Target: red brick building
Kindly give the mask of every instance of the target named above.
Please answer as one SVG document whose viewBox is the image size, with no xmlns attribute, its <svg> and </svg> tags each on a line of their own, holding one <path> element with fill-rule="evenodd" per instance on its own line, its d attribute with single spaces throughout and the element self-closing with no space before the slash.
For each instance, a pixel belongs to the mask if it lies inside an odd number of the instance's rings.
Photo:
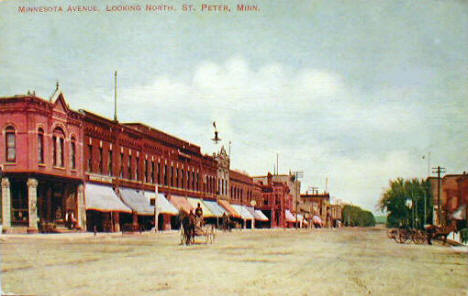
<svg viewBox="0 0 468 296">
<path fill-rule="evenodd" d="M 105 224 L 110 226 L 112 231 L 118 231 L 121 224 L 135 222 L 136 213 L 130 214 L 125 210 L 107 210 L 86 209 L 85 191 L 93 188 L 93 184 L 112 189 L 129 188 L 141 191 L 154 191 L 156 187 L 169 198 L 174 195 L 215 200 L 219 191 L 217 177 L 217 163 L 213 157 L 202 154 L 199 146 L 193 144 L 139 123 L 119 123 L 84 110 L 74 111 L 69 108 L 59 88 L 49 101 L 30 94 L 0 99 L 0 124 L 1 130 L 0 149 L 2 172 L 2 221 L 4 231 L 26 231 L 35 232 L 46 223 L 52 223 L 59 226 L 65 224 L 65 218 L 71 215 L 77 219 L 77 227 L 91 230 L 98 224 L 102 231 Z"/>
<path fill-rule="evenodd" d="M 439 179 L 436 177 L 430 177 L 429 179 L 431 183 L 432 194 L 434 199 L 434 221 L 436 225 L 445 224 L 452 214 L 459 210 L 462 218 L 467 222 L 467 210 L 468 196 L 467 192 L 468 188 L 468 175 L 464 173 L 462 174 L 449 174 L 442 177 L 440 181 L 440 220 L 439 217 L 439 212 L 438 207 L 439 203 L 438 198 L 439 195 L 438 190 L 438 186 Z"/>
<path fill-rule="evenodd" d="M 290 211 L 293 206 L 293 197 L 290 193 L 290 190 L 286 182 L 277 182 L 273 181 L 273 176 L 269 172 L 266 182 L 263 181 L 265 177 L 254 177 L 254 179 L 260 188 L 261 195 L 257 195 L 257 199 L 256 204 L 258 208 L 262 210 L 269 219 L 271 227 L 287 227 L 286 210 Z"/>
<path fill-rule="evenodd" d="M 272 227 L 286 227 L 285 210 L 292 209 L 292 198 L 287 183 L 273 181 L 270 173 L 267 182 L 258 182 L 247 174 L 230 169 L 230 160 L 224 148 L 212 155 L 203 154 L 198 146 L 141 123 L 123 123 L 109 119 L 85 110 L 71 110 L 58 86 L 54 94 L 48 101 L 31 94 L 0 98 L 0 163 L 2 171 L 1 203 L 3 229 L 7 232 L 30 232 L 63 230 L 67 227 L 93 231 L 119 231 L 125 226 L 138 227 L 142 225 L 148 227 L 157 223 L 158 228 L 168 229 L 176 224 L 177 209 L 173 208 L 170 212 L 160 212 L 159 221 L 154 221 L 154 212 L 158 212 L 158 206 L 150 206 L 151 194 L 167 204 L 169 200 L 180 209 L 178 202 L 187 197 L 214 201 L 223 200 L 242 207 L 244 226 L 248 215 L 254 225 L 255 208 L 265 210 Z"/>
<path fill-rule="evenodd" d="M 77 219 L 77 227 L 84 227 L 85 220 L 83 189 L 83 161 L 82 145 L 83 141 L 82 116 L 77 112 L 70 110 L 63 96 L 58 90 L 48 102 L 31 94 L 0 99 L 0 163 L 3 171 L 2 186 L 2 222 L 4 231 L 8 232 L 14 229 L 21 231 L 38 232 L 39 221 L 44 224 L 57 221 L 62 224 L 66 216 L 72 213 Z"/>
</svg>

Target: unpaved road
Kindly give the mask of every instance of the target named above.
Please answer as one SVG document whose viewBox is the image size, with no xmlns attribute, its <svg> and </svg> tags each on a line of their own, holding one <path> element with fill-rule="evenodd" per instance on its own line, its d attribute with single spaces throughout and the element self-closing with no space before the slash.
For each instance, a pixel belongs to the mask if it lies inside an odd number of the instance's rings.
<svg viewBox="0 0 468 296">
<path fill-rule="evenodd" d="M 102 234 L 95 237 L 90 234 L 64 235 L 0 236 L 1 250 L 1 278 L 3 291 L 17 294 L 42 295 L 315 295 L 468 295 L 468 253 L 456 253 L 451 248 L 437 244 L 433 246 L 408 244 L 400 245 L 386 238 L 384 229 L 349 229 L 331 230 L 323 229 L 310 231 L 276 230 L 234 231 L 230 233 L 217 233 L 214 245 L 179 246 L 179 233 L 151 233 L 130 235 Z"/>
</svg>

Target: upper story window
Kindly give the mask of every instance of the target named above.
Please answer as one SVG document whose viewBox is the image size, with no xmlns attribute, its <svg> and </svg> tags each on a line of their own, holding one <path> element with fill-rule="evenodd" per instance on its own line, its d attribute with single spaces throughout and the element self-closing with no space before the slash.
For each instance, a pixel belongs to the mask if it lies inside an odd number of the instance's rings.
<svg viewBox="0 0 468 296">
<path fill-rule="evenodd" d="M 5 131 L 6 141 L 6 150 L 5 148 L 6 154 L 6 161 L 9 162 L 15 162 L 16 160 L 16 133 L 14 127 L 10 126 L 8 127 L 7 127 Z"/>
<path fill-rule="evenodd" d="M 128 179 L 132 179 L 132 157 L 130 154 L 128 157 L 128 162 L 127 167 L 128 171 L 127 176 Z"/>
<path fill-rule="evenodd" d="M 122 151 L 120 154 L 120 177 L 123 178 L 124 176 L 124 154 Z"/>
<path fill-rule="evenodd" d="M 43 164 L 44 162 L 44 132 L 42 128 L 39 128 L 38 131 L 38 163 Z"/>
<path fill-rule="evenodd" d="M 134 179 L 139 180 L 140 180 L 141 176 L 140 165 L 140 158 L 138 157 L 136 157 L 136 178 Z"/>
<path fill-rule="evenodd" d="M 70 151 L 70 161 L 71 169 L 76 169 L 76 141 L 74 137 L 71 138 Z"/>
<path fill-rule="evenodd" d="M 109 176 L 112 176 L 113 174 L 113 151 L 111 150 L 109 150 L 108 155 L 108 167 L 107 171 Z"/>
<path fill-rule="evenodd" d="M 102 174 L 103 174 L 103 147 L 99 147 L 99 173 Z"/>
<path fill-rule="evenodd" d="M 62 129 L 58 128 L 56 128 L 53 132 L 53 165 L 59 167 L 64 167 L 64 141 L 65 135 Z"/>
<path fill-rule="evenodd" d="M 92 172 L 93 155 L 93 148 L 92 144 L 89 144 L 88 147 L 88 171 L 91 172 Z"/>
</svg>

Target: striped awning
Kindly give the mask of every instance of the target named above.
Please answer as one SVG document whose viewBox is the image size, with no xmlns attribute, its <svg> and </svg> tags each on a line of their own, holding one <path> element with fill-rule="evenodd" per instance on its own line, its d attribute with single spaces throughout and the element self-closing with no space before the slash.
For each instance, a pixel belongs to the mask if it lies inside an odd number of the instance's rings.
<svg viewBox="0 0 468 296">
<path fill-rule="evenodd" d="M 159 193 L 157 195 L 156 205 L 160 214 L 177 215 L 179 212 L 165 197 L 163 194 Z M 144 192 L 145 196 L 150 200 L 155 198 L 156 194 L 157 193 L 146 191 Z"/>
<path fill-rule="evenodd" d="M 123 203 L 110 186 L 99 185 L 95 184 L 87 183 L 85 187 L 86 210 L 94 210 L 104 212 L 117 212 L 132 213 L 132 210 Z"/>
<path fill-rule="evenodd" d="M 150 205 L 150 203 L 146 196 L 141 191 L 137 191 L 133 189 L 125 188 L 119 188 L 118 192 L 123 202 L 135 212 L 139 215 L 154 215 L 154 207 Z"/>
<path fill-rule="evenodd" d="M 183 211 L 187 213 L 190 213 L 194 208 L 189 202 L 186 197 L 175 195 L 169 195 L 169 200 L 179 211 Z"/>
<path fill-rule="evenodd" d="M 254 220 L 254 216 L 248 211 L 246 207 L 239 205 L 237 205 L 233 204 L 232 207 L 241 215 L 242 219 L 249 220 Z"/>
<path fill-rule="evenodd" d="M 289 211 L 291 210 L 285 210 L 286 218 L 287 222 L 294 222 L 294 223 L 296 222 L 296 217 Z M 298 219 L 297 219 L 298 222 L 300 220 Z"/>
<path fill-rule="evenodd" d="M 195 208 L 199 207 L 198 206 L 199 203 L 200 205 L 200 206 L 203 211 L 203 217 L 208 218 L 216 217 L 213 212 L 209 209 L 201 199 L 197 198 L 188 197 L 187 199 L 190 204 Z"/>
<path fill-rule="evenodd" d="M 233 216 L 231 217 L 238 218 L 242 218 L 240 214 L 234 209 L 228 201 L 222 200 L 218 200 L 218 202 L 228 213 L 229 214 Z"/>
<path fill-rule="evenodd" d="M 227 214 L 225 210 L 216 202 L 215 201 L 203 200 L 203 201 L 205 204 L 212 212 L 216 217 L 222 217 L 225 212 Z"/>
<path fill-rule="evenodd" d="M 255 210 L 255 213 L 261 218 L 258 220 L 263 221 L 269 221 L 268 217 L 260 210 Z"/>
<path fill-rule="evenodd" d="M 249 212 L 255 219 L 255 220 L 262 221 L 268 221 L 268 218 L 259 210 L 255 210 L 254 207 L 245 207 Z M 260 213 L 256 212 L 259 211 Z"/>
</svg>

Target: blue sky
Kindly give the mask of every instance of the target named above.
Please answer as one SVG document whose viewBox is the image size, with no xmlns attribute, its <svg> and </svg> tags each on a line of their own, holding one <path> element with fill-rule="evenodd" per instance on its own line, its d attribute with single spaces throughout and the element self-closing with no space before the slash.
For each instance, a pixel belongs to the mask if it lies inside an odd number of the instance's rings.
<svg viewBox="0 0 468 296">
<path fill-rule="evenodd" d="M 442 165 L 450 173 L 468 172 L 468 98 L 468 4 L 461 1 L 250 1 L 261 7 L 259 12 L 240 13 L 235 11 L 236 0 L 221 3 L 231 5 L 232 13 L 204 12 L 183 13 L 180 1 L 167 1 L 178 11 L 154 13 L 142 12 L 105 13 L 106 5 L 155 3 L 134 1 L 123 2 L 115 1 L 0 1 L 0 96 L 19 94 L 32 90 L 42 97 L 48 97 L 59 80 L 67 100 L 73 109 L 85 108 L 111 118 L 113 107 L 113 71 L 119 71 L 119 120 L 124 121 L 140 121 L 200 145 L 205 153 L 213 152 L 211 121 L 216 121 L 225 145 L 231 140 L 232 166 L 254 175 L 272 171 L 278 152 L 280 172 L 304 170 L 303 191 L 309 186 L 324 188 L 327 176 L 332 196 L 373 210 L 389 179 L 399 177 L 422 177 L 427 175 L 427 161 L 421 157 L 431 151 L 431 165 Z M 55 5 L 97 5 L 100 11 L 95 13 L 18 13 L 19 3 L 26 6 Z M 199 9 L 202 2 L 188 1 Z"/>
</svg>

